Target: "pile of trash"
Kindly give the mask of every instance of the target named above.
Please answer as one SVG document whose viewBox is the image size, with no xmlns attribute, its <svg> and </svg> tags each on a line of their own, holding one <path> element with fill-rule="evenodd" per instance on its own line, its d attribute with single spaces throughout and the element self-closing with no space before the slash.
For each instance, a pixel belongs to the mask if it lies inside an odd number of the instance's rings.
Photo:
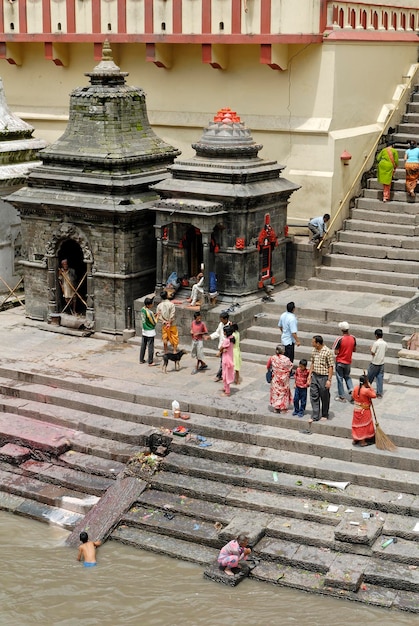
<svg viewBox="0 0 419 626">
<path fill-rule="evenodd" d="M 139 452 L 128 460 L 124 473 L 124 476 L 135 476 L 143 479 L 147 479 L 158 471 L 162 460 L 162 457 L 150 452 Z"/>
</svg>

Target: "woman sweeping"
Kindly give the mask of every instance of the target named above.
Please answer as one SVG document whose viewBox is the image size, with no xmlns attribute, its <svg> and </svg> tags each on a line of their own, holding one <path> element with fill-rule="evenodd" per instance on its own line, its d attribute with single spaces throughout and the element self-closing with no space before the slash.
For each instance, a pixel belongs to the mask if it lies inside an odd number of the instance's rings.
<svg viewBox="0 0 419 626">
<path fill-rule="evenodd" d="M 291 402 L 290 381 L 290 373 L 293 365 L 289 358 L 284 355 L 284 347 L 281 345 L 277 345 L 275 352 L 277 353 L 268 359 L 267 365 L 267 369 L 272 368 L 272 379 L 270 387 L 270 405 L 274 408 L 275 412 L 280 413 L 281 411 L 286 412 Z"/>
<path fill-rule="evenodd" d="M 406 190 L 409 195 L 414 198 L 415 196 L 415 190 L 418 182 L 419 176 L 419 149 L 417 145 L 416 141 L 409 141 L 409 147 L 405 153 L 405 160 L 406 182 Z"/>
<path fill-rule="evenodd" d="M 394 172 L 398 164 L 399 159 L 397 150 L 393 149 L 391 141 L 387 146 L 381 150 L 377 157 L 377 177 L 379 183 L 383 184 L 383 202 L 390 200 L 390 196 L 391 184 Z"/>
<path fill-rule="evenodd" d="M 359 385 L 355 387 L 352 395 L 354 402 L 354 407 L 352 423 L 352 441 L 353 445 L 359 445 L 363 447 L 374 443 L 375 439 L 375 429 L 371 409 L 372 399 L 376 397 L 376 393 L 372 388 L 365 374 L 360 377 Z"/>
</svg>

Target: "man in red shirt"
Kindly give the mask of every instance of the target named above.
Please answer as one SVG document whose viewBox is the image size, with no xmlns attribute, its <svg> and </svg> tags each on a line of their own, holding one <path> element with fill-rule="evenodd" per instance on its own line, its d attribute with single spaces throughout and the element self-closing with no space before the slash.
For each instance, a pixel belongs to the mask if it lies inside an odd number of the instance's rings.
<svg viewBox="0 0 419 626">
<path fill-rule="evenodd" d="M 339 328 L 342 332 L 342 336 L 336 339 L 333 347 L 336 358 L 336 375 L 338 390 L 338 396 L 334 399 L 341 402 L 346 402 L 346 399 L 344 395 L 344 388 L 343 381 L 345 381 L 348 392 L 351 397 L 351 402 L 353 402 L 352 393 L 354 388 L 352 380 L 350 376 L 352 357 L 353 353 L 356 352 L 356 341 L 355 337 L 349 334 L 349 326 L 348 322 L 344 321 L 338 324 Z"/>
</svg>

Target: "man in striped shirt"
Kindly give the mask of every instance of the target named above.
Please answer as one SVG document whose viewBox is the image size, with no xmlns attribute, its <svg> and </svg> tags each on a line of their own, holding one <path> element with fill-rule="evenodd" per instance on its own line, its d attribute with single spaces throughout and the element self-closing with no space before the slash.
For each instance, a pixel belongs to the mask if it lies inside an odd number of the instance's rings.
<svg viewBox="0 0 419 626">
<path fill-rule="evenodd" d="M 319 421 L 325 421 L 329 418 L 330 395 L 330 389 L 332 380 L 334 360 L 333 352 L 323 344 L 323 337 L 319 335 L 315 335 L 312 340 L 313 352 L 312 350 L 311 364 L 307 383 L 310 385 L 310 399 L 312 407 L 312 416 L 308 422 Z"/>
</svg>

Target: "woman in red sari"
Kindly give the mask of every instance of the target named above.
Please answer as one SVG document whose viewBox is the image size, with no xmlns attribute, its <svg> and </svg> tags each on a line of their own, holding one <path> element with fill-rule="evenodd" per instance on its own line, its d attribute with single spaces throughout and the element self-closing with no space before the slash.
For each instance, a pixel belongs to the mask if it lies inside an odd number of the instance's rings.
<svg viewBox="0 0 419 626">
<path fill-rule="evenodd" d="M 373 418 L 371 412 L 372 399 L 377 397 L 370 384 L 366 375 L 360 377 L 359 385 L 355 387 L 352 395 L 354 402 L 354 407 L 352 423 L 352 441 L 353 445 L 367 446 L 375 442 L 375 430 Z"/>
<path fill-rule="evenodd" d="M 270 405 L 274 408 L 275 412 L 279 413 L 287 410 L 291 402 L 290 381 L 290 373 L 293 365 L 289 358 L 284 355 L 284 348 L 281 344 L 276 347 L 276 354 L 269 358 L 267 365 L 267 369 L 272 368 L 272 379 L 270 387 Z"/>
</svg>

